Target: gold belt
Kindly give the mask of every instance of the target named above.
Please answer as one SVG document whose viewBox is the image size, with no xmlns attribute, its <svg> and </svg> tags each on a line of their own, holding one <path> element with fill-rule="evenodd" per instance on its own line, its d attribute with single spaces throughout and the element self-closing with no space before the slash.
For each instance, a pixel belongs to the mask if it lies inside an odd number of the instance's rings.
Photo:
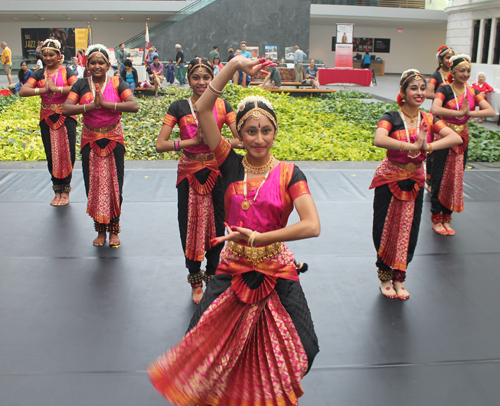
<svg viewBox="0 0 500 406">
<path fill-rule="evenodd" d="M 422 165 L 422 163 L 416 164 L 415 164 L 411 162 L 407 164 L 403 164 L 390 160 L 391 163 L 400 168 L 409 171 L 413 171 L 420 168 Z"/>
<path fill-rule="evenodd" d="M 58 109 L 62 109 L 62 108 L 64 104 L 46 104 L 42 102 L 41 104 L 42 108 L 54 110 L 54 111 Z"/>
<path fill-rule="evenodd" d="M 468 124 L 459 125 L 450 123 L 444 120 L 447 126 L 454 130 L 457 134 L 459 134 L 464 130 L 467 125 Z"/>
<path fill-rule="evenodd" d="M 283 247 L 283 242 L 276 242 L 272 244 L 266 246 L 258 247 L 253 248 L 248 246 L 243 245 L 230 241 L 229 244 L 229 249 L 234 255 L 246 257 L 248 261 L 255 263 L 263 262 L 262 261 L 273 257 L 281 251 Z"/>
<path fill-rule="evenodd" d="M 212 153 L 195 153 L 197 154 L 190 153 L 184 150 L 183 153 L 187 158 L 198 161 L 202 162 L 212 160 L 214 159 L 214 154 Z"/>
<path fill-rule="evenodd" d="M 105 133 L 112 130 L 118 126 L 119 122 L 118 120 L 117 122 L 109 126 L 100 128 L 92 127 L 86 124 L 84 124 L 87 129 L 94 132 Z"/>
</svg>

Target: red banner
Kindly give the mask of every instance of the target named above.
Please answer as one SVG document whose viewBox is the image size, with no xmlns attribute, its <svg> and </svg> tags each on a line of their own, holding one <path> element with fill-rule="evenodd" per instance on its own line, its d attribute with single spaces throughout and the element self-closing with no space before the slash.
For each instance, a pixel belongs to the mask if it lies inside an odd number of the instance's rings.
<svg viewBox="0 0 500 406">
<path fill-rule="evenodd" d="M 336 43 L 335 66 L 337 68 L 353 68 L 353 48 L 352 44 L 342 44 Z"/>
</svg>

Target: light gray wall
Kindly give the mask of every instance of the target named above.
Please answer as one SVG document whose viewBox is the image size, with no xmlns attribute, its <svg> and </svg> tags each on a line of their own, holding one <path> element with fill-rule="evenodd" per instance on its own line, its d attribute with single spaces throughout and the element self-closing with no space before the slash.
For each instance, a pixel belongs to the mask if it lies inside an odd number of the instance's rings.
<svg viewBox="0 0 500 406">
<path fill-rule="evenodd" d="M 212 49 L 213 45 L 218 45 L 222 61 L 227 60 L 228 48 L 238 49 L 241 41 L 245 40 L 249 46 L 260 46 L 260 55 L 264 55 L 265 45 L 278 45 L 278 58 L 284 57 L 284 48 L 298 44 L 304 52 L 308 53 L 310 24 L 310 0 L 293 0 L 281 1 L 259 0 L 218 0 L 203 9 L 168 28 L 150 39 L 150 43 L 159 50 L 161 59 L 175 59 L 175 43 L 181 44 L 187 61 L 197 56 L 207 56 Z"/>
</svg>

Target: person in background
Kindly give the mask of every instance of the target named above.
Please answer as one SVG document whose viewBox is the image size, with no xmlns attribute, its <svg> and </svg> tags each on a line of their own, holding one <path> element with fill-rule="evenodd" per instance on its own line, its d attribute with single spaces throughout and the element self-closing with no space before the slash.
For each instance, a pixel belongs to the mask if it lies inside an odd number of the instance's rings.
<svg viewBox="0 0 500 406">
<path fill-rule="evenodd" d="M 305 72 L 306 78 L 305 83 L 312 86 L 313 89 L 319 89 L 318 70 L 318 69 L 315 65 L 315 61 L 316 60 L 312 59 L 310 61 L 310 65 L 306 68 Z"/>
<path fill-rule="evenodd" d="M 237 77 L 237 81 L 235 82 L 233 76 L 233 83 L 237 83 L 244 87 L 248 86 L 251 80 L 251 78 L 247 76 L 246 72 L 240 71 L 239 70 Z M 252 56 L 248 50 L 247 52 L 247 46 L 246 41 L 242 41 L 240 44 L 241 50 L 239 55 L 241 55 L 247 58 L 251 59 L 253 57 Z"/>
<path fill-rule="evenodd" d="M 62 109 L 72 85 L 76 82 L 77 78 L 72 69 L 62 66 L 61 44 L 58 40 L 48 39 L 43 43 L 41 50 L 46 68 L 37 70 L 20 89 L 19 94 L 22 97 L 40 96 L 41 100 L 40 119 L 39 123 L 44 147 L 47 159 L 47 165 L 51 176 L 55 198 L 49 203 L 53 206 L 65 206 L 69 204 L 69 195 L 71 188 L 72 173 L 76 156 L 75 152 L 76 144 L 76 128 L 77 124 L 75 116 L 66 116 L 62 114 Z"/>
<path fill-rule="evenodd" d="M 152 45 L 149 49 L 148 54 L 148 58 L 147 62 L 148 66 L 152 65 L 154 61 L 155 56 L 158 57 L 159 57 L 159 55 L 155 47 L 153 46 Z"/>
<path fill-rule="evenodd" d="M 169 60 L 169 62 L 167 66 L 165 68 L 167 74 L 166 79 L 170 84 L 171 86 L 175 81 L 175 67 L 172 60 Z"/>
<path fill-rule="evenodd" d="M 115 54 L 117 62 L 117 66 L 119 70 L 121 74 L 125 68 L 124 61 L 126 60 L 127 56 L 125 49 L 125 44 L 121 43 Z"/>
<path fill-rule="evenodd" d="M 15 85 L 15 92 L 18 93 L 21 88 L 28 80 L 32 75 L 34 73 L 29 69 L 26 61 L 21 62 L 21 68 L 18 73 L 18 77 L 19 81 L 20 82 Z"/>
<path fill-rule="evenodd" d="M 1 61 L 3 65 L 4 70 L 9 82 L 9 86 L 13 85 L 12 84 L 12 78 L 11 74 L 12 68 L 12 53 L 6 42 L 2 42 L 1 45 L 3 51 L 1 54 Z"/>
<path fill-rule="evenodd" d="M 180 44 L 176 44 L 175 46 L 176 52 L 177 50 L 176 57 L 176 62 L 175 66 L 177 74 L 178 74 L 179 82 L 180 86 L 184 85 L 186 82 L 183 72 L 184 64 L 185 62 L 184 57 L 184 53 Z"/>
<path fill-rule="evenodd" d="M 77 52 L 78 64 L 83 67 L 83 61 L 85 53 L 86 52 L 82 49 L 79 49 Z"/>
<path fill-rule="evenodd" d="M 451 72 L 447 79 L 448 84 L 441 85 L 435 93 L 435 97 L 430 112 L 434 115 L 440 116 L 447 126 L 457 132 L 464 141 L 462 145 L 433 152 L 433 159 L 431 179 L 431 212 L 432 230 L 441 235 L 452 236 L 457 233 L 451 228 L 452 212 L 462 212 L 464 208 L 463 177 L 466 161 L 469 136 L 468 122 L 471 117 L 486 117 L 495 115 L 493 108 L 478 91 L 467 84 L 471 73 L 470 56 L 463 54 L 450 57 L 449 64 Z M 480 111 L 475 111 L 475 105 L 479 105 Z"/>
<path fill-rule="evenodd" d="M 128 84 L 132 92 L 132 94 L 134 94 L 135 88 L 139 86 L 138 75 L 136 70 L 132 65 L 132 61 L 128 59 L 125 59 L 124 63 L 125 69 L 121 72 L 121 76 L 124 81 Z"/>
<path fill-rule="evenodd" d="M 213 46 L 213 50 L 209 52 L 208 60 L 213 64 L 214 60 L 217 57 L 220 61 L 220 56 L 218 51 L 218 47 L 219 46 L 215 45 Z"/>
<path fill-rule="evenodd" d="M 260 87 L 267 88 L 277 88 L 281 87 L 281 76 L 279 71 L 277 67 L 275 66 L 270 65 L 267 72 L 264 70 L 261 71 L 267 73 L 267 75 L 264 80 Z M 267 58 L 267 61 L 272 63 L 272 58 Z"/>
<path fill-rule="evenodd" d="M 163 64 L 159 62 L 159 58 L 157 54 L 153 59 L 153 62 L 149 67 L 151 71 L 150 77 L 150 81 L 153 86 L 154 84 L 155 90 L 155 97 L 158 96 L 158 89 L 161 88 L 161 85 L 165 79 L 164 75 L 163 74 L 163 69 L 164 65 Z"/>
<path fill-rule="evenodd" d="M 371 57 L 367 48 L 365 51 L 365 54 L 363 58 L 363 62 L 362 63 L 361 68 L 365 69 L 369 69 L 371 64 Z"/>
<path fill-rule="evenodd" d="M 37 61 L 35 65 L 32 70 L 33 70 L 33 72 L 38 70 L 39 69 L 43 69 L 42 55 L 41 54 L 37 54 L 36 59 L 37 57 Z"/>
<path fill-rule="evenodd" d="M 234 49 L 233 48 L 229 48 L 228 51 L 228 62 L 235 56 L 234 51 Z"/>
<path fill-rule="evenodd" d="M 224 65 L 220 62 L 220 58 L 218 56 L 214 58 L 213 62 L 214 72 L 214 76 L 215 76 L 222 70 L 223 66 Z"/>
<path fill-rule="evenodd" d="M 294 53 L 294 68 L 295 82 L 302 82 L 303 78 L 303 62 L 307 57 L 307 55 L 300 49 L 298 45 L 295 45 L 294 48 L 295 52 Z"/>
<path fill-rule="evenodd" d="M 77 57 L 73 57 L 72 59 L 73 65 L 70 66 L 71 70 L 72 69 L 79 79 L 84 77 L 84 68 L 78 63 L 79 61 Z"/>
<path fill-rule="evenodd" d="M 486 95 L 491 92 L 495 89 L 485 82 L 485 75 L 483 72 L 479 72 L 481 73 L 478 73 L 478 77 L 477 82 L 472 85 L 472 87 L 476 90 L 486 99 Z M 478 122 L 481 123 L 483 122 L 482 118 L 478 117 Z M 475 120 L 472 116 L 470 121 L 475 122 Z"/>
</svg>

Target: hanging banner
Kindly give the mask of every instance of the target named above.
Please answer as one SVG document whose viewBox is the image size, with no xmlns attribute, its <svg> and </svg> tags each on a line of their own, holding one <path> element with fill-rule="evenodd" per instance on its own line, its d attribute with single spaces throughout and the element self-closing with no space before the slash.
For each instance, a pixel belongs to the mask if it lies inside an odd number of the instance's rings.
<svg viewBox="0 0 500 406">
<path fill-rule="evenodd" d="M 21 32 L 23 51 L 23 59 L 32 60 L 36 60 L 36 54 L 40 52 L 40 47 L 43 41 L 49 38 L 57 39 L 61 44 L 61 53 L 64 57 L 66 62 L 71 63 L 71 58 L 76 55 L 77 48 L 76 45 L 75 28 L 22 28 Z M 87 49 L 86 38 L 84 44 L 81 48 Z M 87 28 L 83 30 L 87 33 Z"/>
<path fill-rule="evenodd" d="M 75 28 L 75 47 L 77 51 L 80 49 L 86 50 L 88 46 L 89 29 L 85 28 Z M 91 30 L 90 28 L 90 36 L 92 35 Z"/>
<path fill-rule="evenodd" d="M 337 24 L 337 31 L 335 53 L 335 68 L 353 68 L 353 32 L 354 24 Z"/>
</svg>

